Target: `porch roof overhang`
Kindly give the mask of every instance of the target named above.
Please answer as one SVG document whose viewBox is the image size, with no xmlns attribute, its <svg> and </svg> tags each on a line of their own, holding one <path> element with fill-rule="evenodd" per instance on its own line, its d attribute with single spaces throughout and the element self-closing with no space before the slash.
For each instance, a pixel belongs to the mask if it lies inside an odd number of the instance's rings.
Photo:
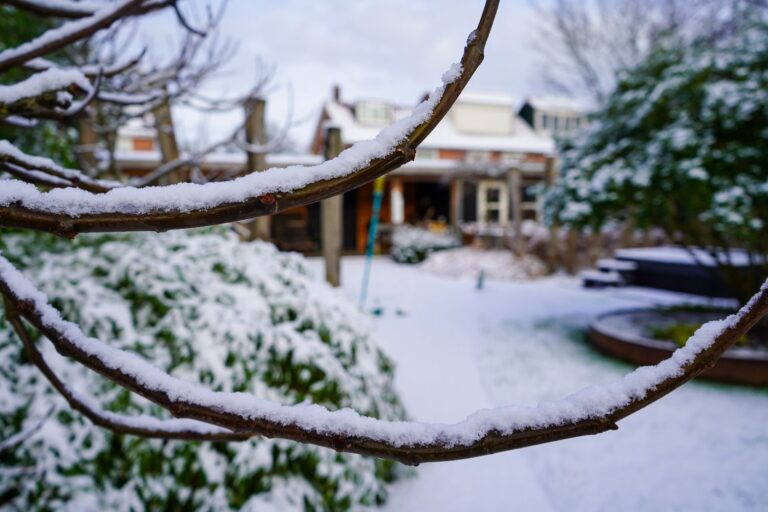
<svg viewBox="0 0 768 512">
<path fill-rule="evenodd" d="M 459 160 L 437 159 L 417 159 L 390 173 L 394 176 L 420 176 L 425 177 L 446 178 L 481 177 L 500 178 L 505 177 L 509 170 L 517 169 L 521 171 L 524 177 L 541 178 L 545 175 L 546 167 L 544 163 L 525 161 L 511 162 L 506 164 L 498 162 L 478 163 L 470 163 Z"/>
</svg>

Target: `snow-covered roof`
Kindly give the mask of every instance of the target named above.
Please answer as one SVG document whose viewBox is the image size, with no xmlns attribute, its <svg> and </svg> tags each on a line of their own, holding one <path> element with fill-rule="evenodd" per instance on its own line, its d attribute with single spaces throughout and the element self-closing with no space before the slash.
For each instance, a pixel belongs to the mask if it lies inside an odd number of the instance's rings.
<svg viewBox="0 0 768 512">
<path fill-rule="evenodd" d="M 474 103 L 490 105 L 507 106 L 515 108 L 519 106 L 520 102 L 519 98 L 513 96 L 505 93 L 478 91 L 464 91 L 460 96 L 458 101 L 465 103 Z"/>
<path fill-rule="evenodd" d="M 493 151 L 552 154 L 555 150 L 554 140 L 550 136 L 534 132 L 526 122 L 517 116 L 514 98 L 504 94 L 491 93 L 465 92 L 455 104 L 485 104 L 493 106 L 510 107 L 510 115 L 514 116 L 514 130 L 508 134 L 482 134 L 459 131 L 448 114 L 419 147 L 429 149 L 445 149 L 479 151 Z M 330 99 L 324 106 L 324 110 L 331 124 L 340 127 L 344 144 L 352 144 L 360 141 L 374 138 L 381 128 L 361 123 L 357 119 L 351 106 Z M 409 114 L 409 109 L 395 106 L 394 115 L 397 120 Z"/>
<path fill-rule="evenodd" d="M 530 96 L 526 99 L 526 103 L 530 104 L 534 109 L 550 111 L 572 111 L 580 113 L 585 113 L 587 109 L 586 105 L 582 102 L 573 98 L 553 96 Z"/>
<path fill-rule="evenodd" d="M 515 119 L 513 133 L 504 135 L 492 135 L 471 133 L 459 131 L 452 121 L 449 113 L 443 120 L 425 140 L 421 147 L 428 148 L 485 151 L 536 153 L 552 154 L 555 150 L 555 145 L 552 137 L 534 132 L 525 121 L 517 117 Z"/>
<path fill-rule="evenodd" d="M 119 166 L 126 166 L 135 165 L 141 167 L 161 165 L 161 155 L 159 151 L 147 151 L 125 150 L 115 152 L 115 160 Z M 322 156 L 313 154 L 268 154 L 266 157 L 267 165 L 273 167 L 285 167 L 295 165 L 316 165 L 323 161 Z M 244 152 L 238 152 L 228 153 L 219 152 L 208 155 L 203 159 L 202 167 L 212 168 L 242 167 L 246 165 L 246 156 Z"/>
</svg>

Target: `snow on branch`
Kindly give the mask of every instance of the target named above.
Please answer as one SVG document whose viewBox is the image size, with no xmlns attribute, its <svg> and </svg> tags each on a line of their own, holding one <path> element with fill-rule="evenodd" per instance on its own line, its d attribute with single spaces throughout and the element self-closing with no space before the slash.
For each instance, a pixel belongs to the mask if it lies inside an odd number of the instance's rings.
<svg viewBox="0 0 768 512">
<path fill-rule="evenodd" d="M 5 181 L 0 188 L 0 226 L 33 228 L 67 236 L 88 231 L 166 230 L 224 223 L 273 213 L 326 198 L 357 187 L 401 166 L 414 158 L 416 148 L 447 113 L 483 59 L 484 46 L 488 38 L 499 0 L 487 0 L 480 22 L 468 41 L 460 64 L 454 64 L 443 77 L 443 85 L 438 88 L 407 117 L 382 130 L 375 139 L 358 143 L 344 151 L 336 158 L 315 166 L 296 166 L 255 173 L 227 182 L 209 183 L 202 185 L 188 183 L 161 187 L 140 188 L 123 187 L 99 195 L 72 189 L 59 189 L 44 193 L 29 184 Z"/>
<path fill-rule="evenodd" d="M 194 441 L 240 441 L 250 438 L 251 434 L 236 433 L 226 429 L 194 420 L 182 419 L 175 419 L 164 420 L 149 416 L 128 416 L 104 410 L 96 403 L 68 387 L 55 373 L 35 344 L 12 304 L 5 300 L 6 313 L 15 331 L 23 343 L 28 356 L 50 383 L 65 399 L 73 409 L 81 413 L 97 425 L 117 433 L 134 435 L 142 437 Z"/>
<path fill-rule="evenodd" d="M 62 91 L 72 87 L 76 87 L 83 91 L 89 91 L 93 88 L 82 72 L 76 69 L 65 69 L 51 68 L 12 85 L 0 85 L 0 104 L 10 105 L 24 99 L 37 97 L 45 93 Z"/>
<path fill-rule="evenodd" d="M 136 56 L 127 61 L 103 66 L 91 64 L 76 68 L 87 77 L 94 78 L 100 73 L 105 77 L 109 78 L 120 74 L 138 65 L 141 60 L 146 54 L 146 47 Z M 24 67 L 30 70 L 37 71 L 45 71 L 52 68 L 62 67 L 60 65 L 44 58 L 40 57 L 31 60 L 24 63 Z"/>
<path fill-rule="evenodd" d="M 66 188 L 74 185 L 70 181 L 56 177 L 44 172 L 36 170 L 30 170 L 8 162 L 0 160 L 0 171 L 4 171 L 8 174 L 26 182 L 53 188 Z"/>
<path fill-rule="evenodd" d="M 15 48 L 10 48 L 0 52 L 0 73 L 29 60 L 49 54 L 79 40 L 86 38 L 101 30 L 110 26 L 117 21 L 127 16 L 135 14 L 136 9 L 148 0 L 121 0 L 113 4 L 110 4 L 99 9 L 87 17 L 66 23 L 58 27 L 50 29 L 34 39 Z"/>
<path fill-rule="evenodd" d="M 95 179 L 88 176 L 78 170 L 65 168 L 47 158 L 27 155 L 6 140 L 0 140 L 0 164 L 4 165 L 7 172 L 18 176 L 19 171 L 26 171 L 29 177 L 40 178 L 44 175 L 54 178 L 53 182 L 44 184 L 57 187 L 77 188 L 97 193 L 104 192 L 122 186 L 119 182 Z"/>
<path fill-rule="evenodd" d="M 41 118 L 62 117 L 69 117 L 77 114 L 95 98 L 101 83 L 101 75 L 96 76 L 96 84 L 92 85 L 82 72 L 76 69 L 66 69 L 51 68 L 12 85 L 0 85 L 0 119 L 11 117 Z M 74 96 L 83 94 L 87 95 L 82 101 L 75 103 Z"/>
<path fill-rule="evenodd" d="M 409 464 L 467 458 L 614 429 L 617 422 L 674 390 L 706 369 L 768 312 L 768 282 L 736 315 L 703 325 L 686 344 L 656 366 L 642 367 L 607 385 L 590 387 L 560 401 L 544 402 L 535 407 L 512 406 L 475 412 L 459 423 L 445 424 L 410 422 L 390 422 L 362 416 L 351 410 L 330 411 L 318 405 L 283 405 L 245 393 L 216 392 L 199 385 L 175 378 L 135 354 L 118 349 L 84 334 L 77 325 L 66 321 L 33 284 L 4 258 L 0 256 L 0 291 L 19 314 L 51 341 L 59 352 L 170 411 L 176 417 L 189 418 L 235 431 L 296 440 L 345 451 L 394 459 Z"/>
<path fill-rule="evenodd" d="M 6 0 L 6 3 L 19 9 L 42 16 L 50 16 L 76 19 L 91 16 L 104 6 L 98 3 L 83 1 L 59 0 Z"/>
</svg>

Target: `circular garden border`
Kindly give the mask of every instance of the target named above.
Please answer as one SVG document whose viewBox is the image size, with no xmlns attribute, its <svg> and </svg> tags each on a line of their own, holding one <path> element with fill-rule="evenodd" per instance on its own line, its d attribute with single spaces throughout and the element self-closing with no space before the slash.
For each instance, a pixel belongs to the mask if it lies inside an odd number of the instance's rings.
<svg viewBox="0 0 768 512">
<path fill-rule="evenodd" d="M 638 365 L 654 365 L 667 358 L 677 347 L 673 342 L 653 339 L 620 327 L 616 319 L 628 319 L 657 311 L 650 309 L 630 309 L 610 312 L 600 315 L 590 324 L 588 335 L 591 344 L 604 354 Z M 768 386 L 768 353 L 756 351 L 748 348 L 733 348 L 724 354 L 713 367 L 702 373 L 700 377 L 715 381 L 756 386 Z"/>
</svg>

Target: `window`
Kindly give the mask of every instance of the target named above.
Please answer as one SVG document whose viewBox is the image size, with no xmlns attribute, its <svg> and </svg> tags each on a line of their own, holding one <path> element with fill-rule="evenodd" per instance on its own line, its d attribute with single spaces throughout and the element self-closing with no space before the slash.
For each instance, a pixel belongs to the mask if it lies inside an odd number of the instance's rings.
<svg viewBox="0 0 768 512">
<path fill-rule="evenodd" d="M 522 187 L 522 201 L 526 203 L 536 203 L 537 199 L 538 192 L 541 186 L 535 183 L 534 185 L 530 185 Z"/>
<path fill-rule="evenodd" d="M 147 137 L 134 137 L 132 141 L 133 148 L 132 149 L 136 151 L 152 151 L 154 148 L 154 139 Z"/>
<path fill-rule="evenodd" d="M 478 220 L 480 224 L 498 224 L 505 225 L 509 217 L 508 204 L 508 194 L 506 182 L 487 180 L 480 183 L 478 189 Z"/>
<path fill-rule="evenodd" d="M 365 101 L 357 103 L 355 110 L 356 117 L 360 123 L 380 126 L 388 124 L 393 121 L 393 110 L 392 106 L 386 103 L 378 101 Z"/>
<path fill-rule="evenodd" d="M 549 127 L 549 122 L 550 120 L 548 115 L 546 114 L 542 114 L 541 117 L 541 128 L 544 129 L 548 129 Z"/>
</svg>

